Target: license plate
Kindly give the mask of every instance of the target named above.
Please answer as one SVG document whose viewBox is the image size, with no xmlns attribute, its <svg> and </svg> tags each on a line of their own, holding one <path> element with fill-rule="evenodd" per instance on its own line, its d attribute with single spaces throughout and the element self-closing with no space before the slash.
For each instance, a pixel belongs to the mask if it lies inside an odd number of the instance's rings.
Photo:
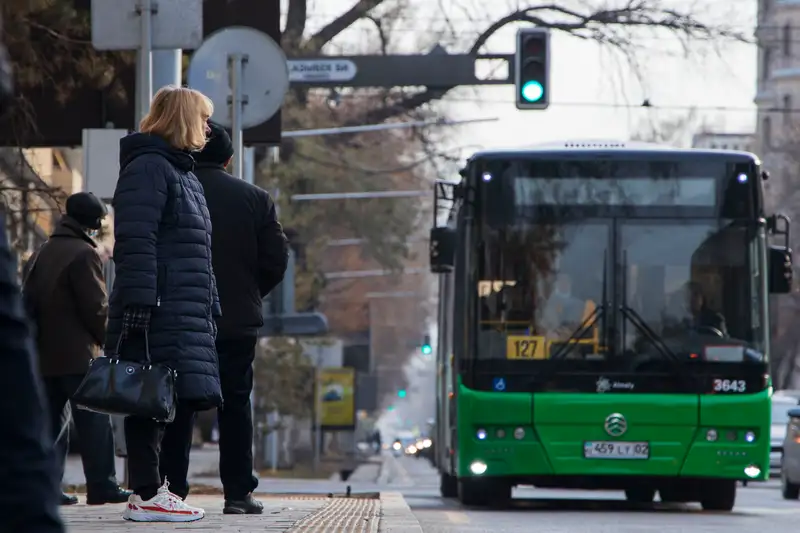
<svg viewBox="0 0 800 533">
<path fill-rule="evenodd" d="M 649 459 L 649 443 L 645 442 L 622 442 L 600 441 L 590 441 L 584 443 L 584 457 L 590 459 Z"/>
</svg>

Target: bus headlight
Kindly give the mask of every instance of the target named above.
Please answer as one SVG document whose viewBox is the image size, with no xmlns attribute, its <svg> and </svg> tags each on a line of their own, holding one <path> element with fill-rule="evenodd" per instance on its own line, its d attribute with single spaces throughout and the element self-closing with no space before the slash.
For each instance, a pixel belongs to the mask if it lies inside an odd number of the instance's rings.
<svg viewBox="0 0 800 533">
<path fill-rule="evenodd" d="M 481 461 L 473 461 L 470 466 L 470 471 L 475 475 L 481 475 L 485 473 L 487 469 L 487 465 Z"/>
<path fill-rule="evenodd" d="M 518 440 L 522 440 L 525 436 L 525 429 L 521 427 L 517 427 L 514 431 L 514 438 Z"/>
<path fill-rule="evenodd" d="M 709 429 L 706 434 L 706 440 L 710 442 L 712 442 L 716 441 L 718 437 L 718 432 L 714 429 Z"/>
<path fill-rule="evenodd" d="M 487 436 L 487 434 L 486 430 L 481 428 L 482 429 L 478 429 L 476 435 L 478 440 L 485 440 Z"/>
<path fill-rule="evenodd" d="M 748 465 L 744 470 L 745 475 L 751 478 L 755 478 L 759 476 L 761 474 L 761 470 L 758 466 L 754 465 Z"/>
<path fill-rule="evenodd" d="M 744 438 L 746 442 L 751 443 L 752 443 L 756 440 L 756 436 L 754 432 L 752 431 L 747 431 L 745 434 Z"/>
</svg>

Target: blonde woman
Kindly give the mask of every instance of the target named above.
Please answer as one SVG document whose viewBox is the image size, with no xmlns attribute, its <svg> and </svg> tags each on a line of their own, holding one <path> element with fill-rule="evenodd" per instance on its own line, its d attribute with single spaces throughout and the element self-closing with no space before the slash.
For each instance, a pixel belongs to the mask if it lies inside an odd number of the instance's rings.
<svg viewBox="0 0 800 533">
<path fill-rule="evenodd" d="M 146 331 L 152 362 L 176 369 L 178 402 L 197 411 L 221 406 L 222 402 L 215 342 L 216 330 L 214 318 L 221 315 L 211 260 L 211 224 L 202 187 L 193 173 L 194 161 L 192 153 L 201 150 L 206 143 L 207 121 L 213 111 L 211 101 L 198 91 L 171 86 L 162 89 L 155 95 L 148 115 L 140 122 L 140 132 L 131 134 L 120 140 L 120 174 L 113 200 L 115 283 L 110 297 L 106 352 L 115 352 L 120 335 L 125 334 L 120 356 L 125 360 L 127 352 L 139 354 L 144 352 L 132 344 L 144 342 Z M 125 421 L 130 486 L 134 491 L 124 512 L 125 519 L 142 522 L 188 522 L 203 518 L 204 510 L 190 506 L 170 491 L 159 473 L 159 449 L 166 425 L 150 419 L 128 416 Z M 191 438 L 191 427 L 187 429 L 186 462 Z"/>
</svg>

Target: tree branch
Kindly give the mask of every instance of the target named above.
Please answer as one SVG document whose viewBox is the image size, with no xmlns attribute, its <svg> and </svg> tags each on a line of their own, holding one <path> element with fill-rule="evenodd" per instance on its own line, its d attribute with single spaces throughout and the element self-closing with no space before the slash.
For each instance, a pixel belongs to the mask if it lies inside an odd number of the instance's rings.
<svg viewBox="0 0 800 533">
<path fill-rule="evenodd" d="M 661 8 L 656 0 L 630 0 L 624 7 L 613 9 L 603 9 L 588 13 L 583 13 L 552 3 L 526 7 L 506 15 L 488 26 L 477 38 L 469 50 L 468 54 L 478 54 L 492 36 L 506 25 L 516 22 L 527 22 L 540 27 L 568 33 L 576 37 L 610 45 L 624 53 L 630 62 L 635 45 L 632 39 L 615 31 L 619 27 L 664 29 L 682 38 L 708 41 L 719 37 L 749 43 L 749 38 L 740 32 L 722 27 L 712 27 L 701 22 L 688 13 L 682 13 L 676 10 Z M 378 123 L 402 115 L 440 98 L 456 86 L 428 89 L 381 109 L 375 109 L 366 118 L 367 123 Z M 552 20 L 554 15 L 566 20 Z"/>
<path fill-rule="evenodd" d="M 324 45 L 328 43 L 363 17 L 376 7 L 384 2 L 384 0 L 358 0 L 356 4 L 350 9 L 328 24 L 307 40 L 303 47 L 304 52 L 310 54 L 319 53 Z"/>
<path fill-rule="evenodd" d="M 306 28 L 307 14 L 308 9 L 307 0 L 289 0 L 288 10 L 281 45 L 286 50 L 294 51 L 302 49 L 302 39 Z"/>
</svg>

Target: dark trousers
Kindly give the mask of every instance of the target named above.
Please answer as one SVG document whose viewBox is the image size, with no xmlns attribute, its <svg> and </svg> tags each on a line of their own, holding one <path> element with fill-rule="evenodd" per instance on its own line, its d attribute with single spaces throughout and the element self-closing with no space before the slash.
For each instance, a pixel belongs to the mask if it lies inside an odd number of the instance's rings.
<svg viewBox="0 0 800 533">
<path fill-rule="evenodd" d="M 79 409 L 71 399 L 83 379 L 84 375 L 67 375 L 54 377 L 44 377 L 43 381 L 51 418 L 51 431 L 54 439 L 58 436 L 67 420 L 64 414 L 65 406 L 70 403 L 72 416 L 79 439 L 79 448 L 88 492 L 92 493 L 97 492 L 102 493 L 115 490 L 118 486 L 115 467 L 115 451 L 110 416 Z M 63 477 L 68 448 L 69 431 L 67 429 L 56 444 L 56 453 L 59 471 Z"/>
<path fill-rule="evenodd" d="M 257 338 L 253 336 L 234 338 L 219 338 L 216 343 L 220 366 L 221 385 L 224 405 L 218 414 L 219 427 L 220 475 L 226 500 L 241 500 L 258 486 L 258 480 L 253 474 L 253 423 L 250 396 L 253 386 L 253 366 Z M 175 421 L 167 427 L 161 451 L 161 479 L 170 480 L 170 490 L 183 498 L 188 492 L 188 465 L 195 414 L 187 409 L 183 410 L 179 406 Z"/>
<path fill-rule="evenodd" d="M 152 498 L 162 484 L 159 471 L 159 454 L 166 424 L 147 418 L 129 416 L 125 418 L 124 425 L 127 453 L 129 487 L 138 495 L 146 500 Z"/>
</svg>

